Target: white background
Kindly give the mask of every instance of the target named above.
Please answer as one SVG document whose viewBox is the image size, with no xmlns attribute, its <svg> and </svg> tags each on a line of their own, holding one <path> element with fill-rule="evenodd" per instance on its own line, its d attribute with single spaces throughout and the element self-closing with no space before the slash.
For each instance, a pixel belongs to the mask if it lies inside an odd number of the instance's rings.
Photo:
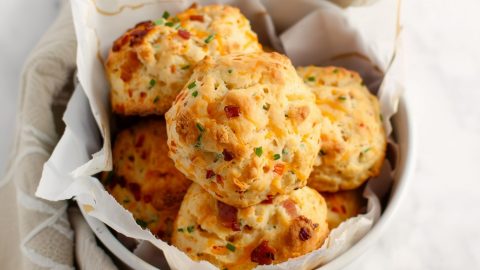
<svg viewBox="0 0 480 270">
<path fill-rule="evenodd" d="M 349 267 L 349 269 L 480 269 L 480 0 L 404 0 L 402 14 L 405 31 L 407 99 L 411 106 L 416 127 L 417 159 L 414 175 L 407 194 L 398 212 L 379 241 Z M 18 0 L 14 1 L 0 0 L 0 173 L 3 174 L 11 145 L 15 122 L 17 98 L 21 68 L 29 52 L 54 19 L 58 11 L 60 0 Z"/>
</svg>

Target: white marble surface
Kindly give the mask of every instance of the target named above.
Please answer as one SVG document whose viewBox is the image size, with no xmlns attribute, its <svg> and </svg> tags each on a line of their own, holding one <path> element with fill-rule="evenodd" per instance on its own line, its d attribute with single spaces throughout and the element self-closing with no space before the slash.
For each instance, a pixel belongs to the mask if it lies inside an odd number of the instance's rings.
<svg viewBox="0 0 480 270">
<path fill-rule="evenodd" d="M 480 269 L 480 170 L 480 77 L 480 0 L 449 1 L 445 0 L 418 0 L 414 1 L 404 1 L 403 12 L 406 38 L 407 62 L 405 69 L 407 81 L 407 99 L 411 103 L 416 127 L 418 161 L 410 187 L 401 207 L 381 238 L 363 255 L 351 264 L 347 269 Z M 58 10 L 58 0 L 29 1 L 25 0 L 9 1 L 0 1 L 0 89 L 2 96 L 0 100 L 0 171 L 4 166 L 12 139 L 19 75 L 22 64 L 29 51 L 54 18 Z"/>
</svg>

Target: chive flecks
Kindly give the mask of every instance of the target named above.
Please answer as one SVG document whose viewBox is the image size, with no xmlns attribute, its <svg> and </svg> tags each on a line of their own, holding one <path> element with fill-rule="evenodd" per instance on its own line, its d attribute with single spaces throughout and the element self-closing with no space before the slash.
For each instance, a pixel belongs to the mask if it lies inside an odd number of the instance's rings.
<svg viewBox="0 0 480 270">
<path fill-rule="evenodd" d="M 187 86 L 188 89 L 192 89 L 196 87 L 196 82 L 194 81 Z"/>
<path fill-rule="evenodd" d="M 200 134 L 197 138 L 196 142 L 194 146 L 196 148 L 200 148 L 201 146 L 202 134 Z"/>
<path fill-rule="evenodd" d="M 201 124 L 197 123 L 196 124 L 197 129 L 201 132 L 204 132 L 205 130 L 203 126 Z"/>
<path fill-rule="evenodd" d="M 223 159 L 223 154 L 221 153 L 217 153 L 216 155 L 215 153 L 214 162 L 218 162 L 216 161 Z"/>
<path fill-rule="evenodd" d="M 341 96 L 337 98 L 340 99 L 338 100 L 344 101 L 348 98 L 344 96 Z"/>
<path fill-rule="evenodd" d="M 259 157 L 263 154 L 263 149 L 262 147 L 258 147 L 254 149 L 255 154 Z"/>
<path fill-rule="evenodd" d="M 192 94 L 193 97 L 197 97 L 198 93 L 198 91 L 194 91 Z"/>
<path fill-rule="evenodd" d="M 206 44 L 210 43 L 213 39 L 214 37 L 213 33 L 212 35 L 210 35 L 204 40 Z"/>
<path fill-rule="evenodd" d="M 164 11 L 164 12 L 162 16 L 163 19 L 168 19 L 170 17 L 170 13 L 168 11 Z"/>
<path fill-rule="evenodd" d="M 150 88 L 149 86 L 150 89 L 154 87 L 156 84 L 156 80 L 155 79 L 151 79 L 149 83 Z"/>
<path fill-rule="evenodd" d="M 153 101 L 153 103 L 157 103 L 159 100 L 159 96 L 156 96 Z"/>
<path fill-rule="evenodd" d="M 189 69 L 190 67 L 190 65 L 186 64 L 188 65 L 186 65 L 180 68 L 183 70 Z"/>
<path fill-rule="evenodd" d="M 274 160 L 277 160 L 281 158 L 281 155 L 279 154 L 274 154 L 273 157 Z"/>
<path fill-rule="evenodd" d="M 263 109 L 267 111 L 269 110 L 270 106 L 269 102 L 268 104 L 267 102 L 264 106 L 263 104 Z"/>
<path fill-rule="evenodd" d="M 141 219 L 136 219 L 136 223 L 143 228 L 146 228 L 148 224 L 147 223 L 147 222 Z"/>
<path fill-rule="evenodd" d="M 315 77 L 311 76 L 306 79 L 311 82 L 315 81 Z"/>
<path fill-rule="evenodd" d="M 371 147 L 369 147 L 365 149 L 361 152 L 366 153 L 371 150 Z"/>
<path fill-rule="evenodd" d="M 191 233 L 193 232 L 195 227 L 193 226 L 195 225 L 190 225 L 192 226 L 188 226 L 187 229 L 188 232 Z"/>
<path fill-rule="evenodd" d="M 173 27 L 174 25 L 174 23 L 172 22 L 168 22 L 164 24 L 166 25 L 164 26 Z"/>
<path fill-rule="evenodd" d="M 233 252 L 236 250 L 236 247 L 230 243 L 227 243 L 226 248 Z"/>
<path fill-rule="evenodd" d="M 288 151 L 285 147 L 282 151 L 283 156 L 284 155 L 288 155 L 289 152 Z"/>
<path fill-rule="evenodd" d="M 163 25 L 165 23 L 165 19 L 161 18 L 159 19 L 158 19 L 154 22 L 156 26 L 157 25 Z"/>
</svg>

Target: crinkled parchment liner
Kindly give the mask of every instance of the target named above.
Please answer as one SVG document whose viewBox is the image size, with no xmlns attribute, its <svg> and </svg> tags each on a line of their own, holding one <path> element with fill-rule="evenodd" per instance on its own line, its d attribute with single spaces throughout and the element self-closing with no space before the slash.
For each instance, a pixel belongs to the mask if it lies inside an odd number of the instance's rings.
<svg viewBox="0 0 480 270">
<path fill-rule="evenodd" d="M 164 10 L 175 13 L 190 6 L 193 1 L 153 1 L 143 2 L 131 0 L 72 0 L 72 9 L 78 44 L 77 58 L 79 86 L 69 102 L 64 118 L 66 125 L 65 132 L 45 166 L 36 196 L 50 200 L 66 200 L 74 197 L 88 214 L 100 220 L 121 234 L 139 240 L 145 240 L 162 250 L 171 269 L 216 269 L 206 261 L 195 262 L 177 248 L 157 239 L 148 231 L 137 225 L 134 219 L 103 187 L 93 175 L 112 168 L 110 132 L 110 111 L 108 98 L 109 88 L 104 75 L 103 62 L 114 39 L 139 21 L 158 18 Z M 351 11 L 346 12 L 328 2 L 303 0 L 292 1 L 282 0 L 226 0 L 222 1 L 194 1 L 201 4 L 214 3 L 225 3 L 239 7 L 250 20 L 262 43 L 288 55 L 295 65 L 337 65 L 358 71 L 371 91 L 379 96 L 386 132 L 391 135 L 390 117 L 397 111 L 396 107 L 403 88 L 398 58 L 394 57 L 396 51 L 387 58 L 378 56 L 385 55 L 385 51 L 371 49 L 375 40 L 367 40 L 361 32 L 368 32 L 371 22 L 353 27 L 346 15 L 353 16 Z M 311 269 L 328 262 L 352 246 L 367 233 L 381 214 L 380 200 L 391 185 L 393 172 L 386 161 L 381 176 L 370 180 L 363 194 L 368 200 L 367 212 L 346 221 L 330 233 L 329 237 L 321 248 L 313 252 L 277 265 L 261 266 L 257 269 Z M 140 256 L 153 257 L 151 244 L 140 244 L 136 251 Z M 390 40 L 393 48 L 396 40 Z"/>
</svg>

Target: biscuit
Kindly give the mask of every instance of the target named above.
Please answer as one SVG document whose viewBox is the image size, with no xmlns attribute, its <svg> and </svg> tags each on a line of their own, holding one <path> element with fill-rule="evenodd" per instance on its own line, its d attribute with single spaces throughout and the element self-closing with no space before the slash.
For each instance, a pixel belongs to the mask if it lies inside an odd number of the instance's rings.
<svg viewBox="0 0 480 270">
<path fill-rule="evenodd" d="M 385 157 L 386 145 L 386 137 L 382 123 L 378 99 L 368 91 L 359 75 L 355 72 L 336 67 L 310 67 L 300 67 L 296 70 L 316 95 L 318 105 L 323 116 L 322 121 L 322 132 L 321 136 L 322 146 L 319 153 L 320 165 L 315 167 L 308 181 L 308 185 L 320 191 L 334 192 L 340 190 L 348 190 L 357 188 L 364 183 L 367 179 L 378 175 Z"/>
<path fill-rule="evenodd" d="M 327 221 L 329 229 L 332 230 L 340 225 L 341 223 L 350 218 L 361 214 L 366 205 L 366 199 L 362 195 L 362 189 L 357 189 L 353 190 L 341 191 L 335 193 L 323 192 L 321 194 L 324 198 L 326 202 L 328 210 L 327 215 Z"/>
<path fill-rule="evenodd" d="M 197 184 L 192 184 L 185 197 L 174 225 L 172 243 L 194 260 L 198 261 L 203 260 L 209 261 L 220 269 L 236 270 L 241 269 L 251 269 L 258 265 L 276 264 L 307 253 L 317 249 L 322 245 L 328 234 L 328 226 L 326 222 L 326 204 L 322 196 L 316 191 L 307 187 L 296 190 L 287 195 L 279 195 L 271 198 L 257 205 L 238 209 L 216 200 Z"/>
<path fill-rule="evenodd" d="M 139 115 L 164 114 L 169 108 L 175 97 L 189 78 L 195 65 L 206 56 L 214 56 L 223 55 L 235 52 L 249 52 L 262 51 L 256 35 L 251 29 L 249 22 L 240 12 L 237 8 L 221 5 L 212 5 L 199 8 L 191 8 L 171 18 L 166 12 L 164 17 L 154 22 L 150 21 L 139 23 L 120 37 L 114 42 L 105 65 L 106 72 L 111 88 L 111 103 L 113 111 L 118 114 L 127 115 Z"/>
<path fill-rule="evenodd" d="M 168 241 L 171 235 L 172 226 L 184 195 L 191 183 L 183 174 L 176 169 L 173 162 L 168 156 L 167 140 L 165 124 L 164 120 L 149 120 L 122 131 L 116 137 L 113 149 L 113 172 L 104 172 L 102 179 L 107 189 L 119 203 L 132 213 L 138 224 L 144 227 L 148 227 L 156 236 Z"/>
<path fill-rule="evenodd" d="M 234 54 L 220 57 L 216 59 L 208 58 L 199 63 L 189 81 L 177 97 L 171 109 L 166 113 L 167 129 L 169 139 L 170 157 L 174 160 L 176 167 L 190 179 L 198 183 L 220 201 L 238 207 L 245 207 L 256 204 L 266 199 L 269 195 L 284 194 L 304 186 L 311 171 L 320 147 L 320 114 L 315 102 L 315 96 L 300 79 L 288 58 L 277 53 Z"/>
</svg>

